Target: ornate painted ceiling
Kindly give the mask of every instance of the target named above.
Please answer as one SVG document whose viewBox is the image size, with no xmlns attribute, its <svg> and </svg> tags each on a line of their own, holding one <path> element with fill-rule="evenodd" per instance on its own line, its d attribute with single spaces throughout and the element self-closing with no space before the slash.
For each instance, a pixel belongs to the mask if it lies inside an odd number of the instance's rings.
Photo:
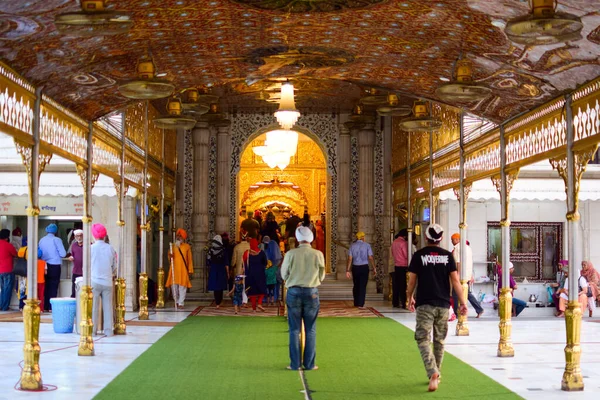
<svg viewBox="0 0 600 400">
<path fill-rule="evenodd" d="M 118 84 L 134 77 L 136 60 L 150 49 L 159 70 L 181 90 L 194 85 L 212 87 L 215 94 L 221 95 L 221 105 L 228 111 L 272 111 L 277 105 L 264 101 L 274 96 L 282 79 L 289 78 L 297 84 L 297 106 L 315 112 L 349 111 L 366 89 L 376 88 L 406 96 L 435 99 L 435 90 L 442 82 L 439 78 L 450 78 L 455 60 L 461 55 L 473 59 L 476 80 L 492 87 L 492 95 L 480 102 L 466 105 L 472 112 L 498 122 L 531 108 L 600 75 L 600 0 L 579 0 L 559 1 L 558 9 L 581 17 L 584 24 L 581 39 L 563 44 L 534 47 L 510 44 L 502 29 L 508 19 L 528 13 L 528 2 L 517 0 L 201 0 L 128 0 L 107 2 L 109 7 L 130 13 L 134 22 L 132 30 L 122 35 L 82 38 L 59 34 L 53 23 L 56 14 L 79 9 L 78 1 L 58 0 L 9 0 L 0 2 L 0 58 L 36 85 L 44 85 L 47 94 L 87 118 L 95 118 L 121 107 L 129 101 L 118 94 Z"/>
</svg>

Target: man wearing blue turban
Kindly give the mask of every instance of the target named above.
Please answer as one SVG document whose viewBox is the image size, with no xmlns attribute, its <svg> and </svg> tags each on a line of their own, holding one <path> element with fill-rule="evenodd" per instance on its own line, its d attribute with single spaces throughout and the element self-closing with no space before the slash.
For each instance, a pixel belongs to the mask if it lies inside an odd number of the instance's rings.
<svg viewBox="0 0 600 400">
<path fill-rule="evenodd" d="M 46 229 L 47 235 L 42 238 L 39 242 L 38 248 L 42 250 L 42 260 L 46 262 L 47 266 L 47 270 L 45 278 L 45 290 L 44 309 L 51 311 L 51 306 L 50 299 L 57 297 L 60 280 L 62 259 L 67 255 L 62 240 L 56 236 L 58 229 L 57 225 L 53 223 L 47 226 Z"/>
</svg>

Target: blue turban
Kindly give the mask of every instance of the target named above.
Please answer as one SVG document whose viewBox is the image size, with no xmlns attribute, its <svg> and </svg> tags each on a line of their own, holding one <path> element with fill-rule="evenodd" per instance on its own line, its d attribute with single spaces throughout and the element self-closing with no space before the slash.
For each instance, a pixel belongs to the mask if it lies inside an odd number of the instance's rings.
<svg viewBox="0 0 600 400">
<path fill-rule="evenodd" d="M 45 230 L 46 230 L 47 234 L 48 233 L 56 234 L 58 232 L 58 228 L 56 224 L 51 224 L 47 226 Z"/>
</svg>

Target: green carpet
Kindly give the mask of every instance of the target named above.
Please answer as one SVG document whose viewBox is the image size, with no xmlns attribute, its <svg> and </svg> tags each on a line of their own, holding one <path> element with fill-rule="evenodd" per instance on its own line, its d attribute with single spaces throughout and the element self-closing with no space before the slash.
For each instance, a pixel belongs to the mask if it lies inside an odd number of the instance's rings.
<svg viewBox="0 0 600 400">
<path fill-rule="evenodd" d="M 287 323 L 280 318 L 191 317 L 178 325 L 152 346 L 98 394 L 97 399 L 208 399 L 212 400 L 271 399 L 303 399 L 303 386 L 298 373 L 283 369 L 289 363 L 287 345 Z M 511 399 L 520 397 L 451 355 L 446 354 L 442 372 L 443 380 L 437 393 L 427 394 L 427 380 L 412 332 L 407 328 L 389 319 L 343 318 L 319 318 L 318 325 L 317 361 L 320 370 L 306 372 L 306 379 L 313 400 L 401 399 L 429 397 L 446 398 Z"/>
</svg>

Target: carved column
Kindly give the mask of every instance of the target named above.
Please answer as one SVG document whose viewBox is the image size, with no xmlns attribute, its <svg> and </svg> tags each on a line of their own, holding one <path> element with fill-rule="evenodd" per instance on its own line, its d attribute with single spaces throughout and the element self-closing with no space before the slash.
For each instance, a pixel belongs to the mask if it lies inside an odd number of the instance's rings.
<svg viewBox="0 0 600 400">
<path fill-rule="evenodd" d="M 339 164 L 338 171 L 338 190 L 342 195 L 338 197 L 338 239 L 342 246 L 346 248 L 340 248 L 338 252 L 338 259 L 333 261 L 337 261 L 337 279 L 345 279 L 346 261 L 347 254 L 346 249 L 350 244 L 352 233 L 351 222 L 350 195 L 343 195 L 344 193 L 349 194 L 350 190 L 350 131 L 345 125 L 340 125 L 340 135 L 338 141 L 338 160 Z"/>
<path fill-rule="evenodd" d="M 392 155 L 392 134 L 391 117 L 385 117 L 383 127 L 382 153 L 383 183 L 383 197 L 382 236 L 383 250 L 381 256 L 382 262 L 381 271 L 384 275 L 384 280 L 383 284 L 384 292 L 384 298 L 388 298 L 385 295 L 391 295 L 389 289 L 391 286 L 391 277 L 389 273 L 394 271 L 394 267 L 393 262 L 390 266 L 390 250 L 394 235 L 393 216 L 393 193 L 392 195 L 393 182 L 391 165 Z M 388 288 L 386 293 L 385 288 Z"/>
<path fill-rule="evenodd" d="M 197 123 L 196 127 L 192 130 L 192 136 L 194 149 L 193 156 L 193 192 L 192 239 L 191 241 L 193 252 L 195 270 L 194 277 L 199 278 L 204 282 L 205 264 L 205 253 L 204 248 L 207 244 L 208 234 L 208 193 L 209 143 L 211 134 L 208 122 L 201 121 Z M 204 283 L 202 289 L 205 290 Z"/>
<path fill-rule="evenodd" d="M 115 334 L 120 335 L 126 334 L 125 312 L 126 280 L 124 277 L 124 251 L 126 244 L 124 230 L 125 223 L 123 215 L 123 205 L 125 196 L 128 190 L 128 187 L 125 182 L 125 157 L 126 153 L 125 134 L 125 114 L 122 117 L 122 131 L 123 135 L 121 145 L 120 180 L 114 182 L 117 195 L 118 219 L 117 224 L 119 227 L 118 250 L 118 261 L 117 278 L 115 282 L 116 301 L 114 306 L 115 308 L 115 317 L 114 330 Z"/>
<path fill-rule="evenodd" d="M 429 195 L 428 199 L 430 212 L 430 224 L 436 224 L 436 210 L 434 202 L 434 196 L 433 189 L 434 191 L 433 170 L 433 132 L 429 130 Z"/>
<path fill-rule="evenodd" d="M 567 152 L 566 157 L 550 160 L 552 165 L 563 179 L 565 184 L 567 197 L 568 248 L 569 274 L 569 284 L 568 291 L 569 301 L 565 315 L 567 344 L 564 351 L 566 363 L 560 388 L 565 391 L 581 391 L 585 388 L 580 366 L 581 350 L 580 341 L 582 313 L 578 300 L 578 286 L 579 270 L 582 259 L 582 248 L 580 240 L 580 215 L 578 209 L 579 193 L 581 178 L 589 161 L 594 155 L 598 147 L 597 143 L 582 149 L 574 149 L 574 131 L 572 109 L 572 98 L 570 94 L 566 96 L 566 102 Z"/>
<path fill-rule="evenodd" d="M 217 136 L 217 194 L 216 198 L 217 204 L 217 212 L 215 228 L 215 232 L 218 234 L 229 231 L 229 223 L 230 179 L 231 140 L 230 135 L 230 123 L 228 120 L 227 123 L 217 127 L 218 131 Z"/>
<path fill-rule="evenodd" d="M 164 250 L 164 217 L 165 177 L 165 133 L 163 128 L 161 135 L 161 153 L 162 157 L 161 164 L 160 191 L 160 200 L 159 229 L 159 267 L 157 273 L 157 298 L 156 307 L 157 309 L 164 308 L 165 300 L 164 296 L 165 288 Z"/>
<path fill-rule="evenodd" d="M 149 225 L 147 221 L 147 210 L 146 208 L 148 203 L 147 199 L 148 189 L 147 181 L 148 177 L 148 151 L 149 147 L 148 132 L 148 101 L 145 102 L 145 114 L 144 119 L 145 123 L 144 134 L 144 165 L 142 199 L 140 207 L 141 221 L 141 255 L 140 259 L 141 263 L 141 270 L 139 278 L 139 309 L 138 316 L 139 320 L 149 320 L 148 305 L 148 298 L 147 294 L 148 286 L 148 237 Z"/>
<path fill-rule="evenodd" d="M 358 149 L 359 153 L 358 157 L 359 175 L 359 196 L 358 209 L 359 213 L 358 220 L 358 229 L 366 234 L 365 241 L 371 243 L 374 239 L 374 156 L 375 132 L 373 123 L 369 123 L 358 132 Z"/>
</svg>

